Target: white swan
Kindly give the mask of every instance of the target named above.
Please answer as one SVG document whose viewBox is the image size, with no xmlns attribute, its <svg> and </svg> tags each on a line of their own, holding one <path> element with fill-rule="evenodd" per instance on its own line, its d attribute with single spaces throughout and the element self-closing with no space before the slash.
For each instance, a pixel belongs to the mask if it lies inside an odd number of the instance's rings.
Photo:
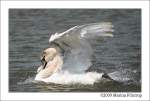
<svg viewBox="0 0 150 101">
<path fill-rule="evenodd" d="M 84 80 L 89 80 L 93 82 L 102 76 L 101 74 L 101 76 L 97 73 L 86 73 L 88 74 L 84 75 L 86 70 L 92 65 L 91 60 L 91 56 L 94 54 L 92 50 L 92 46 L 90 44 L 91 40 L 97 38 L 109 36 L 107 37 L 113 37 L 112 33 L 113 31 L 113 25 L 109 22 L 104 22 L 102 23 L 95 23 L 78 26 L 73 27 L 66 31 L 65 32 L 52 34 L 49 40 L 51 47 L 44 50 L 41 57 L 42 65 L 38 68 L 37 73 L 35 80 L 46 81 L 58 83 L 59 80 L 59 83 L 63 81 L 64 83 L 64 77 L 66 78 L 67 80 L 66 76 L 64 76 L 62 74 L 63 73 L 67 71 L 67 76 L 69 72 L 69 74 L 73 74 L 71 79 L 70 76 L 68 77 L 69 79 L 68 83 L 69 83 L 73 80 L 74 76 L 75 78 L 79 78 L 80 76 L 80 80 L 77 80 L 80 82 Z M 59 75 L 59 79 L 56 81 L 57 80 L 53 80 Z M 89 76 L 93 78 L 91 78 L 89 79 Z"/>
</svg>

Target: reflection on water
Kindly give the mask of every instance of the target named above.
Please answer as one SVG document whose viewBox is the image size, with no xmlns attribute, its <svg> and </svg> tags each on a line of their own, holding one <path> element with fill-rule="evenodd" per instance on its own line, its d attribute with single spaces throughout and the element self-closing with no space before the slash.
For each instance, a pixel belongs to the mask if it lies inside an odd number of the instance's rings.
<svg viewBox="0 0 150 101">
<path fill-rule="evenodd" d="M 93 10 L 88 9 L 84 10 L 78 9 L 56 9 L 49 10 L 47 9 L 43 10 L 35 9 L 10 9 L 9 12 L 9 91 L 22 92 L 35 92 L 66 91 L 78 91 L 76 92 L 91 91 L 93 92 L 98 91 L 141 91 L 141 30 L 141 11 L 137 9 L 123 10 L 124 9 L 119 10 L 115 9 L 114 10 L 106 9 L 91 9 Z M 42 82 L 35 82 L 34 79 L 36 72 L 37 67 L 40 65 L 40 57 L 41 51 L 49 46 L 48 41 L 50 34 L 57 32 L 61 32 L 67 30 L 67 29 L 76 25 L 80 25 L 90 23 L 101 22 L 105 21 L 109 21 L 113 23 L 115 31 L 114 33 L 114 38 L 106 39 L 108 40 L 102 39 L 97 39 L 93 44 L 96 48 L 92 49 L 95 53 L 95 57 L 93 61 L 94 64 L 92 68 L 89 68 L 90 71 L 94 71 L 101 72 L 103 71 L 107 73 L 119 82 L 113 82 L 115 81 L 107 82 L 98 82 L 93 85 L 89 85 L 73 84 L 67 85 L 55 84 L 51 83 L 47 84 Z"/>
</svg>

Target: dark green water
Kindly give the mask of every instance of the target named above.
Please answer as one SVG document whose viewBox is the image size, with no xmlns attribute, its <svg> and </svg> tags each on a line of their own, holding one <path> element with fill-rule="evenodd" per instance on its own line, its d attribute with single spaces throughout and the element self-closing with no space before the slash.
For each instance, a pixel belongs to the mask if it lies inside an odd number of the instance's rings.
<svg viewBox="0 0 150 101">
<path fill-rule="evenodd" d="M 85 9 L 87 10 L 81 9 L 41 9 L 43 10 L 35 9 L 10 9 L 9 12 L 9 91 L 12 92 L 103 92 L 107 91 L 116 92 L 141 92 L 141 10 L 139 9 Z M 97 40 L 94 47 L 95 56 L 96 56 L 92 63 L 94 63 L 93 67 L 88 70 L 100 72 L 103 71 L 109 74 L 116 82 L 111 81 L 107 82 L 98 82 L 93 85 L 71 84 L 70 85 L 56 84 L 51 83 L 47 84 L 42 82 L 35 82 L 34 78 L 36 74 L 37 67 L 41 64 L 40 61 L 40 55 L 43 49 L 49 47 L 48 41 L 51 34 L 57 32 L 61 32 L 66 30 L 73 26 L 85 24 L 89 23 L 104 22 L 104 21 L 108 22 L 108 21 L 113 23 L 115 31 L 114 32 L 114 37 L 109 39 L 103 40 Z"/>
</svg>

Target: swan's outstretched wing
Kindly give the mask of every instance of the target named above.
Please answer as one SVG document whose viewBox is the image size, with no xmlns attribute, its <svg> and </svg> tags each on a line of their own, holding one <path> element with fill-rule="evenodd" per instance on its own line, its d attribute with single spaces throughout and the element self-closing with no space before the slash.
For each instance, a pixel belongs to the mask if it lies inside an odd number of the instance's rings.
<svg viewBox="0 0 150 101">
<path fill-rule="evenodd" d="M 79 38 L 92 38 L 96 36 L 108 36 L 113 37 L 112 33 L 113 31 L 112 27 L 113 27 L 112 23 L 108 22 L 105 22 L 101 23 L 97 23 L 87 24 L 79 26 L 75 26 L 71 28 L 66 31 L 65 32 L 52 34 L 49 40 L 50 43 L 60 38 L 67 37 L 70 35 L 77 36 Z"/>
<path fill-rule="evenodd" d="M 79 72 L 83 72 L 91 66 L 91 57 L 93 53 L 92 48 L 90 44 L 90 39 L 99 38 L 103 36 L 104 37 L 106 36 L 113 37 L 112 33 L 113 31 L 112 27 L 114 26 L 109 22 L 104 22 L 102 23 L 97 23 L 87 24 L 79 26 L 77 26 L 73 27 L 66 31 L 61 33 L 57 33 L 52 35 L 51 36 L 49 40 L 50 45 L 51 44 L 55 44 L 54 43 L 61 48 L 64 52 L 64 64 L 62 68 L 62 69 L 67 70 L 67 71 L 76 73 Z"/>
</svg>

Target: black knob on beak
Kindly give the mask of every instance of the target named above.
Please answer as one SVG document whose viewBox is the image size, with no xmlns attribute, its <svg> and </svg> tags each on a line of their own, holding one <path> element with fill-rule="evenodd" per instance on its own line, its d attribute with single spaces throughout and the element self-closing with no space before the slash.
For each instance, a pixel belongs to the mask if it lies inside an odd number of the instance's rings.
<svg viewBox="0 0 150 101">
<path fill-rule="evenodd" d="M 45 56 L 41 58 L 41 61 L 43 65 L 45 62 Z"/>
<path fill-rule="evenodd" d="M 44 70 L 47 64 L 46 59 L 45 61 L 45 56 L 41 58 L 41 62 L 43 66 L 43 68 Z"/>
</svg>

